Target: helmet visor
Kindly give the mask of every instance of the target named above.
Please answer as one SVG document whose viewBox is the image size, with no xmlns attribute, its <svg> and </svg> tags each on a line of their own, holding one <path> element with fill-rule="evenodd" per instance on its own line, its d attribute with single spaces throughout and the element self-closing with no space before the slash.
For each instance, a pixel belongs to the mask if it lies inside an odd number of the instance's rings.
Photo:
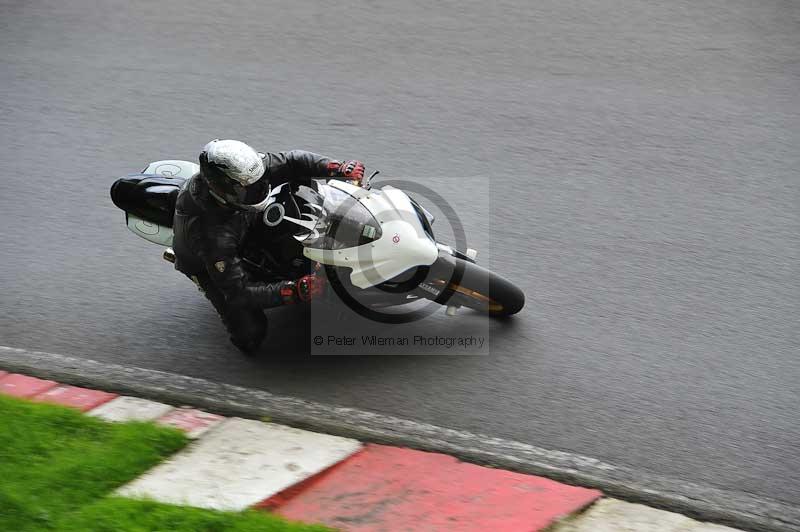
<svg viewBox="0 0 800 532">
<path fill-rule="evenodd" d="M 204 176 L 205 177 L 209 187 L 214 194 L 227 203 L 235 204 L 244 201 L 246 194 L 245 187 L 238 183 L 224 176 L 220 175 L 216 172 L 206 172 Z"/>
<path fill-rule="evenodd" d="M 260 203 L 266 195 L 263 184 L 260 180 L 247 187 L 235 180 L 230 178 L 221 171 L 212 165 L 208 165 L 203 171 L 203 175 L 209 187 L 215 196 L 232 206 L 241 207 Z"/>
</svg>

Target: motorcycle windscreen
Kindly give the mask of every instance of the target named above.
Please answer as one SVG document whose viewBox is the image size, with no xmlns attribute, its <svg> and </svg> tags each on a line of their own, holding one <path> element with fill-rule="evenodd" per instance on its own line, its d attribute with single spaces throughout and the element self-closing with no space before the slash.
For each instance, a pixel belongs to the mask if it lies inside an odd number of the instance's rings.
<svg viewBox="0 0 800 532">
<path fill-rule="evenodd" d="M 306 206 L 316 212 L 317 220 L 315 228 L 301 243 L 308 247 L 327 250 L 334 250 L 350 248 L 368 244 L 380 238 L 382 233 L 380 224 L 366 207 L 355 198 L 346 192 L 334 187 L 322 184 L 317 191 L 306 189 L 298 193 L 306 202 Z"/>
</svg>

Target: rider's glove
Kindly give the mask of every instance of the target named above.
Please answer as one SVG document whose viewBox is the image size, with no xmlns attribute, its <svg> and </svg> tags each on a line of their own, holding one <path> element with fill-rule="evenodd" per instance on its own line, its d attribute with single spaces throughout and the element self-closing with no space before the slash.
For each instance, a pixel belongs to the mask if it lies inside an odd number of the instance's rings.
<svg viewBox="0 0 800 532">
<path fill-rule="evenodd" d="M 296 281 L 289 281 L 282 283 L 280 291 L 284 304 L 292 304 L 300 302 L 309 302 L 323 295 L 325 291 L 326 283 L 325 279 L 313 274 L 302 277 Z"/>
<path fill-rule="evenodd" d="M 354 184 L 360 186 L 365 173 L 365 165 L 361 162 L 356 160 L 344 161 L 346 162 L 334 161 L 328 162 L 328 169 L 331 176 L 343 177 Z"/>
</svg>

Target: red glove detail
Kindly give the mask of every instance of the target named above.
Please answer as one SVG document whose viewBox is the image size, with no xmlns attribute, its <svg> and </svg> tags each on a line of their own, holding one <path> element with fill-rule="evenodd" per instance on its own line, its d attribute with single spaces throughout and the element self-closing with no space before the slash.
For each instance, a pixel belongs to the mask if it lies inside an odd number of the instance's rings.
<svg viewBox="0 0 800 532">
<path fill-rule="evenodd" d="M 332 160 L 327 163 L 326 168 L 329 176 L 331 177 L 339 175 L 340 168 L 342 164 L 340 161 Z"/>
<path fill-rule="evenodd" d="M 361 182 L 364 176 L 365 170 L 365 165 L 361 162 L 356 160 L 352 160 L 343 163 L 340 167 L 340 174 L 350 180 L 355 180 Z"/>
<path fill-rule="evenodd" d="M 280 295 L 284 305 L 288 305 L 297 303 L 297 296 L 296 283 L 292 281 L 282 283 L 280 290 Z"/>
<path fill-rule="evenodd" d="M 303 302 L 308 302 L 323 295 L 325 291 L 326 281 L 324 278 L 319 277 L 315 274 L 311 274 L 300 278 L 296 283 L 297 298 Z"/>
<path fill-rule="evenodd" d="M 342 162 L 333 160 L 326 165 L 330 176 L 343 177 L 350 181 L 354 182 L 360 186 L 365 173 L 365 166 L 361 161 L 353 160 Z"/>
</svg>

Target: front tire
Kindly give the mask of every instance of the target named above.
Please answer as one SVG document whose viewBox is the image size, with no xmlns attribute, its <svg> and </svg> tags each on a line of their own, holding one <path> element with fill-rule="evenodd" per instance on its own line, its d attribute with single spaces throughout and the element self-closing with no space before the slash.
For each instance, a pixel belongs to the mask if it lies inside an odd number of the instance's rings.
<svg viewBox="0 0 800 532">
<path fill-rule="evenodd" d="M 501 276 L 476 264 L 451 256 L 449 262 L 454 262 L 450 275 L 432 277 L 430 284 L 438 289 L 442 290 L 436 301 L 446 305 L 464 306 L 494 317 L 506 317 L 517 313 L 523 308 L 525 301 L 525 295 L 515 284 Z"/>
</svg>

